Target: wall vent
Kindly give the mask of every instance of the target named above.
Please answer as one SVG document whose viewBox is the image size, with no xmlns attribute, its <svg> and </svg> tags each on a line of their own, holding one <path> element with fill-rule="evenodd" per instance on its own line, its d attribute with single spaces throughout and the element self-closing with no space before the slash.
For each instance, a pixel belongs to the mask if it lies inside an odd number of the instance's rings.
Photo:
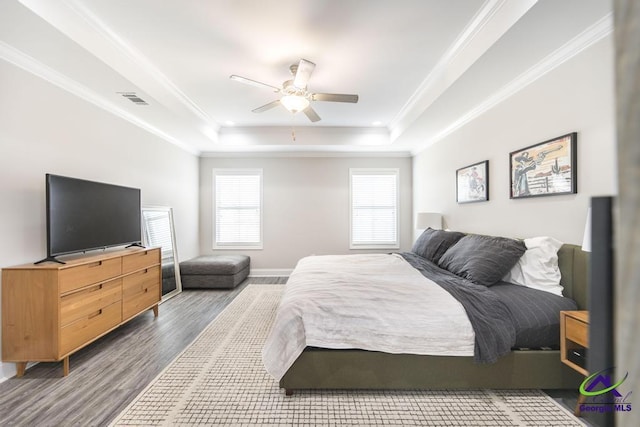
<svg viewBox="0 0 640 427">
<path fill-rule="evenodd" d="M 137 105 L 149 105 L 147 102 L 142 99 L 134 92 L 116 92 L 127 99 L 128 99 L 132 102 Z"/>
</svg>

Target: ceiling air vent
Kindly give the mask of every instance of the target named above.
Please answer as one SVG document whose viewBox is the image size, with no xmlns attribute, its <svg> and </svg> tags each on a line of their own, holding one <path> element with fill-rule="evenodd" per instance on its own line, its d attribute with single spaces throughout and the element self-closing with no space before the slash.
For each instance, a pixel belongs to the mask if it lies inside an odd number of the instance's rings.
<svg viewBox="0 0 640 427">
<path fill-rule="evenodd" d="M 148 105 L 148 103 L 139 97 L 138 96 L 135 92 L 116 92 L 127 99 L 128 99 L 132 102 L 137 105 Z"/>
</svg>

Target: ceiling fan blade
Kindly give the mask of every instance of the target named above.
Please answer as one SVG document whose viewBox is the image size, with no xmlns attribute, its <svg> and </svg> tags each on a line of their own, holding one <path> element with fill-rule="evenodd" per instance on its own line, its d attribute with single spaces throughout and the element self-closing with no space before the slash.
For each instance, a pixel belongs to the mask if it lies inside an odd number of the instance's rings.
<svg viewBox="0 0 640 427">
<path fill-rule="evenodd" d="M 301 59 L 299 63 L 293 83 L 296 88 L 302 89 L 306 88 L 310 77 L 316 65 L 314 63 L 304 59 Z"/>
<path fill-rule="evenodd" d="M 255 113 L 260 113 L 268 110 L 280 105 L 280 100 L 276 100 L 257 108 L 253 110 L 251 111 Z"/>
<path fill-rule="evenodd" d="M 347 94 L 339 94 L 319 93 L 315 93 L 311 95 L 311 99 L 314 101 L 340 102 L 357 103 L 359 99 L 359 95 Z"/>
<path fill-rule="evenodd" d="M 243 83 L 258 87 L 265 88 L 269 88 L 273 90 L 275 92 L 279 92 L 281 89 L 277 87 L 264 83 L 236 75 L 232 75 L 231 74 L 230 79 Z"/>
<path fill-rule="evenodd" d="M 321 120 L 320 116 L 319 116 L 311 106 L 309 106 L 303 110 L 304 114 L 308 117 L 311 122 L 316 122 Z"/>
</svg>

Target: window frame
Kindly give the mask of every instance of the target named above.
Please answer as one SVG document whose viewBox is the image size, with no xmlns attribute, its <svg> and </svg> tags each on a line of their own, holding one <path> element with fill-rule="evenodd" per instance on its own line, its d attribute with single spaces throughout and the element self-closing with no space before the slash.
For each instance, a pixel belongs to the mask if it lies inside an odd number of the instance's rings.
<svg viewBox="0 0 640 427">
<path fill-rule="evenodd" d="M 350 168 L 349 171 L 349 228 L 350 232 L 349 241 L 351 250 L 366 249 L 400 249 L 400 243 L 400 168 Z M 354 212 L 353 199 L 353 175 L 391 175 L 395 176 L 396 195 L 395 206 L 396 216 L 395 227 L 396 241 L 392 243 L 375 243 L 371 242 L 363 243 L 354 243 L 353 238 L 353 216 Z"/>
<path fill-rule="evenodd" d="M 263 214 L 264 210 L 263 193 L 264 182 L 263 177 L 263 168 L 213 168 L 212 173 L 212 208 L 213 212 L 212 219 L 212 249 L 217 250 L 234 250 L 238 249 L 247 250 L 259 250 L 263 249 Z M 259 175 L 260 185 L 259 191 L 260 193 L 260 201 L 259 242 L 254 243 L 244 242 L 219 243 L 216 236 L 217 226 L 217 207 L 216 178 L 221 175 L 227 176 L 234 175 Z"/>
</svg>

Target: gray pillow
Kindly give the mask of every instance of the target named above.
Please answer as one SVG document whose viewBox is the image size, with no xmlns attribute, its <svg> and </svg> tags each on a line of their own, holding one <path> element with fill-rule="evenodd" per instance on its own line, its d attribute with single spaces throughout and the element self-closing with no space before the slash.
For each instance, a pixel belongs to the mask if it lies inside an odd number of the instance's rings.
<svg viewBox="0 0 640 427">
<path fill-rule="evenodd" d="M 447 250 L 464 236 L 464 233 L 440 230 L 435 230 L 431 228 L 427 228 L 418 238 L 414 244 L 412 252 L 436 264 L 440 258 Z"/>
<path fill-rule="evenodd" d="M 439 266 L 457 275 L 484 286 L 490 286 L 498 282 L 516 263 L 527 249 L 523 241 L 508 238 L 478 235 L 466 235 L 444 253 L 438 262 Z"/>
</svg>

